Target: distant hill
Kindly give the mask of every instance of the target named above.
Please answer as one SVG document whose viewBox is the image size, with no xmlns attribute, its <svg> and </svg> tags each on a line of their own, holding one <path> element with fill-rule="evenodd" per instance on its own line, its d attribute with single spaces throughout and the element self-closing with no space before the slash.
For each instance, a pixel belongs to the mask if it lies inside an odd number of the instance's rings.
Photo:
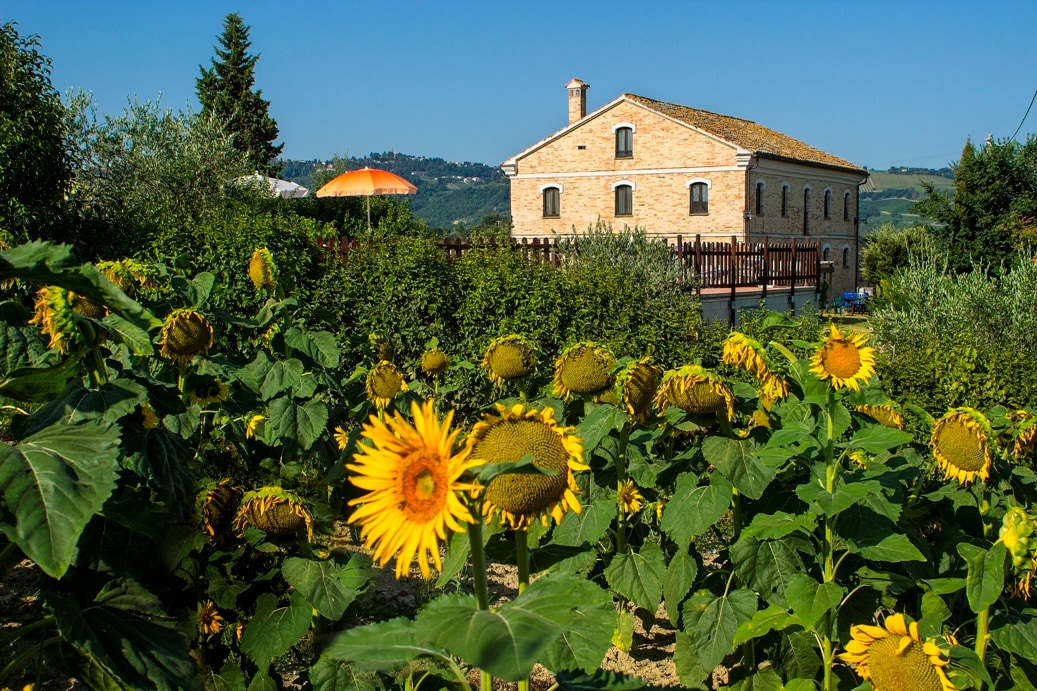
<svg viewBox="0 0 1037 691">
<path fill-rule="evenodd" d="M 894 166 L 885 171 L 869 170 L 869 181 L 861 187 L 860 202 L 861 233 L 866 234 L 881 225 L 890 224 L 903 227 L 926 222 L 926 219 L 911 212 L 915 203 L 925 198 L 923 182 L 930 183 L 942 192 L 952 192 L 954 183 L 953 173 L 949 168 L 929 169 Z"/>
<path fill-rule="evenodd" d="M 510 189 L 508 181 L 500 169 L 479 163 L 446 161 L 440 158 L 430 158 L 390 152 L 371 154 L 365 158 L 350 157 L 344 161 L 345 167 L 351 170 L 366 166 L 387 170 L 403 177 L 418 187 L 418 193 L 407 198 L 414 215 L 425 220 L 431 228 L 448 230 L 460 225 L 473 226 L 489 215 L 510 215 Z M 332 161 L 311 160 L 307 161 L 283 160 L 281 177 L 313 189 L 314 172 L 332 169 Z"/>
</svg>

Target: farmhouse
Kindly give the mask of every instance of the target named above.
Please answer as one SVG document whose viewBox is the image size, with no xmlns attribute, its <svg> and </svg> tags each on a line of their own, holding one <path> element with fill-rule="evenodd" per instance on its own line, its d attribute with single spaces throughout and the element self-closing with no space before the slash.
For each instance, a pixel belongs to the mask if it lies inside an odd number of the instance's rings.
<svg viewBox="0 0 1037 691">
<path fill-rule="evenodd" d="M 575 78 L 568 83 L 568 125 L 502 163 L 502 168 L 510 180 L 513 236 L 538 237 L 579 233 L 601 220 L 615 228 L 634 227 L 673 243 L 677 237 L 730 242 L 733 236 L 740 242 L 809 240 L 820 244 L 820 259 L 833 269 L 829 296 L 856 289 L 859 186 L 867 180 L 866 170 L 793 138 L 750 121 L 625 93 L 590 114 L 586 113 L 587 84 Z"/>
</svg>

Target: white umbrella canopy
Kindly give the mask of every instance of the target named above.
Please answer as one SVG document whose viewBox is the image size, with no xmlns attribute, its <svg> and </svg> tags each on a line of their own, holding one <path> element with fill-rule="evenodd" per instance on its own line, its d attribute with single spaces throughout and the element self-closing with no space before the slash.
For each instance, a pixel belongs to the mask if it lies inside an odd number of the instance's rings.
<svg viewBox="0 0 1037 691">
<path fill-rule="evenodd" d="M 248 184 L 255 184 L 262 188 L 264 184 L 269 190 L 272 196 L 278 196 L 284 198 L 300 198 L 308 196 L 310 191 L 309 189 L 294 182 L 264 176 L 257 172 L 252 175 L 237 178 L 237 182 Z"/>
</svg>

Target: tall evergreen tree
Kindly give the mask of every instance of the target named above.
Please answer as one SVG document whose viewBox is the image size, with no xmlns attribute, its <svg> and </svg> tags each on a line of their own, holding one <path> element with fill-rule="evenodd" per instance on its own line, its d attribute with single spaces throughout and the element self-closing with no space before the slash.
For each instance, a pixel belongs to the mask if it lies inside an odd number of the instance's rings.
<svg viewBox="0 0 1037 691">
<path fill-rule="evenodd" d="M 254 90 L 254 69 L 260 55 L 248 55 L 251 44 L 249 37 L 250 28 L 237 13 L 231 13 L 224 19 L 224 27 L 210 69 L 206 70 L 200 66 L 201 75 L 196 82 L 196 91 L 204 113 L 225 120 L 229 131 L 235 135 L 235 147 L 246 154 L 252 168 L 265 174 L 277 176 L 281 165 L 275 162 L 283 148 L 283 144 L 277 146 L 273 144 L 279 133 L 276 121 L 269 116 L 269 102 L 262 98 L 262 90 Z"/>
</svg>

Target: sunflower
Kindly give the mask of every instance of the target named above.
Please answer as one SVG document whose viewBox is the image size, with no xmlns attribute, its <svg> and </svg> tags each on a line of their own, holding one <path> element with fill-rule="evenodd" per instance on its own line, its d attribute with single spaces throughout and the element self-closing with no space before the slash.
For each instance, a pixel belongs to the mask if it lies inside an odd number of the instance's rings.
<svg viewBox="0 0 1037 691">
<path fill-rule="evenodd" d="M 1033 533 L 1036 527 L 1034 520 L 1022 507 L 1009 507 L 1002 519 L 1002 525 L 999 530 L 999 542 L 1003 543 L 1012 557 L 1013 565 L 1016 569 L 1023 567 L 1028 560 Z"/>
<path fill-rule="evenodd" d="M 584 465 L 582 441 L 575 435 L 573 427 L 561 427 L 555 422 L 553 409 L 548 407 L 541 410 L 527 409 L 520 403 L 509 408 L 497 403 L 498 416 L 484 414 L 484 420 L 475 425 L 466 442 L 473 458 L 486 463 L 517 462 L 530 455 L 535 466 L 550 471 L 554 474 L 505 473 L 492 479 L 485 488 L 483 495 L 483 513 L 487 518 L 498 512 L 503 520 L 513 530 L 527 529 L 538 517 L 546 527 L 550 516 L 558 523 L 569 509 L 579 513 L 581 508 L 576 496 L 579 491 L 572 471 L 588 470 L 589 466 Z"/>
<path fill-rule="evenodd" d="M 491 381 L 499 386 L 503 386 L 504 381 L 520 378 L 532 374 L 536 365 L 536 358 L 533 346 L 521 336 L 514 334 L 492 340 L 485 353 L 480 366 L 486 370 Z"/>
<path fill-rule="evenodd" d="M 867 340 L 865 336 L 856 333 L 845 336 L 841 334 L 836 326 L 832 323 L 829 335 L 817 350 L 811 360 L 811 372 L 821 380 L 830 379 L 833 387 L 839 389 L 844 387 L 858 391 L 861 383 L 866 382 L 875 372 L 875 349 L 864 345 Z"/>
<path fill-rule="evenodd" d="M 425 375 L 430 376 L 437 376 L 446 371 L 450 364 L 450 360 L 448 356 L 440 351 L 435 347 L 422 355 L 421 362 L 421 368 Z"/>
<path fill-rule="evenodd" d="M 847 643 L 846 652 L 838 656 L 845 662 L 856 665 L 856 671 L 861 678 L 869 680 L 875 691 L 957 691 L 942 669 L 949 664 L 949 660 L 943 659 L 939 646 L 932 640 L 922 641 L 919 636 L 917 622 L 907 623 L 903 615 L 898 613 L 885 618 L 884 627 L 869 625 L 855 625 L 851 627 L 851 640 Z"/>
<path fill-rule="evenodd" d="M 242 498 L 242 492 L 239 488 L 234 487 L 229 477 L 217 483 L 212 483 L 198 494 L 203 530 L 208 537 L 218 542 L 223 541 L 229 537 L 232 524 Z"/>
<path fill-rule="evenodd" d="M 383 566 L 396 554 L 396 579 L 408 574 L 411 562 L 416 559 L 424 577 L 430 578 L 429 559 L 437 570 L 442 570 L 439 541 L 447 539 L 447 531 L 462 532 L 462 524 L 475 521 L 459 494 L 473 490 L 474 486 L 460 480 L 463 474 L 478 463 L 470 459 L 467 447 L 454 453 L 454 444 L 459 430 L 450 431 L 454 411 L 448 412 L 442 422 L 437 420 L 432 400 L 420 406 L 414 401 L 411 406 L 413 426 L 398 411 L 383 422 L 372 416 L 361 435 L 369 444 L 360 444 L 351 464 L 345 467 L 353 473 L 351 483 L 368 493 L 348 502 L 357 508 L 347 521 L 361 525 L 361 537 L 377 562 Z"/>
<path fill-rule="evenodd" d="M 902 430 L 905 423 L 903 415 L 891 404 L 887 403 L 882 405 L 864 404 L 856 406 L 856 411 L 887 427 Z"/>
<path fill-rule="evenodd" d="M 728 419 L 734 418 L 734 398 L 729 388 L 721 377 L 698 365 L 689 365 L 676 370 L 669 370 L 663 376 L 656 403 L 664 410 L 671 404 L 691 413 L 704 415 L 725 412 Z"/>
<path fill-rule="evenodd" d="M 245 428 L 245 438 L 250 439 L 255 438 L 257 432 L 260 425 L 266 418 L 260 414 L 253 415 L 247 420 Z"/>
<path fill-rule="evenodd" d="M 213 329 L 206 317 L 196 310 L 190 309 L 176 309 L 167 317 L 162 325 L 160 343 L 160 354 L 178 365 L 185 365 L 195 356 L 207 352 L 213 343 Z"/>
<path fill-rule="evenodd" d="M 970 407 L 953 408 L 935 423 L 931 441 L 934 455 L 940 468 L 946 473 L 944 479 L 956 478 L 962 486 L 978 477 L 984 483 L 989 476 L 992 460 L 990 445 L 992 435 L 986 416 Z"/>
<path fill-rule="evenodd" d="M 378 410 L 385 410 L 397 394 L 409 390 L 404 380 L 403 375 L 392 363 L 386 360 L 381 360 L 369 373 L 366 380 L 366 390 L 368 399 Z"/>
<path fill-rule="evenodd" d="M 294 534 L 305 529 L 308 538 L 312 540 L 314 518 L 299 496 L 291 492 L 275 486 L 268 486 L 247 493 L 242 497 L 235 521 L 238 532 L 243 533 L 248 527 L 253 526 L 269 534 L 280 535 Z"/>
<path fill-rule="evenodd" d="M 770 364 L 764 348 L 760 342 L 739 332 L 731 332 L 725 342 L 722 355 L 722 359 L 725 364 L 739 367 L 749 372 L 760 382 L 763 396 L 771 401 L 786 397 L 789 391 L 787 382 L 776 374 Z"/>
<path fill-rule="evenodd" d="M 767 411 L 761 408 L 756 408 L 749 417 L 749 424 L 751 428 L 762 427 L 770 429 L 771 425 L 770 417 L 767 412 Z"/>
<path fill-rule="evenodd" d="M 645 357 L 639 360 L 632 361 L 628 364 L 617 374 L 615 396 L 616 400 L 621 402 L 623 410 L 632 418 L 639 422 L 644 422 L 651 413 L 652 406 L 660 384 L 661 376 L 660 369 L 651 363 L 651 357 Z"/>
<path fill-rule="evenodd" d="M 1008 414 L 1007 419 L 1012 425 L 1010 432 L 1011 453 L 1014 458 L 1019 460 L 1032 455 L 1037 445 L 1037 416 L 1025 410 L 1019 410 Z"/>
<path fill-rule="evenodd" d="M 135 296 L 138 284 L 143 284 L 144 280 L 142 277 L 145 270 L 144 266 L 132 260 L 126 259 L 119 261 L 104 261 L 97 263 L 97 269 L 123 292 L 131 298 Z"/>
<path fill-rule="evenodd" d="M 592 342 L 580 342 L 566 349 L 556 361 L 553 382 L 553 391 L 556 396 L 568 400 L 572 394 L 588 395 L 597 393 L 611 387 L 614 381 L 611 372 L 616 362 L 614 357 L 606 350 Z"/>
<path fill-rule="evenodd" d="M 248 269 L 249 276 L 255 287 L 271 292 L 276 288 L 277 278 L 277 267 L 272 254 L 266 247 L 255 249 L 250 258 Z"/>
<path fill-rule="evenodd" d="M 192 402 L 204 407 L 211 403 L 220 403 L 227 400 L 229 396 L 229 388 L 226 383 L 213 379 L 211 379 L 200 384 L 190 391 L 189 397 Z"/>
<path fill-rule="evenodd" d="M 632 515 L 637 513 L 643 505 L 643 497 L 634 483 L 630 479 L 626 479 L 620 486 L 618 490 L 618 503 L 621 510 L 627 515 Z"/>
<path fill-rule="evenodd" d="M 208 637 L 219 633 L 222 627 L 223 619 L 212 600 L 198 603 L 197 614 L 198 627 L 202 634 Z"/>
<path fill-rule="evenodd" d="M 108 313 L 108 309 L 100 302 L 92 298 L 70 291 L 68 291 L 68 298 L 71 309 L 77 314 L 83 317 L 102 320 Z"/>
<path fill-rule="evenodd" d="M 141 407 L 141 424 L 143 428 L 148 430 L 156 428 L 159 423 L 158 417 L 156 412 L 149 402 L 145 402 Z"/>
<path fill-rule="evenodd" d="M 55 286 L 45 286 L 37 292 L 35 300 L 35 312 L 29 323 L 38 324 L 49 339 L 48 348 L 57 348 L 62 354 L 68 354 L 70 346 L 78 343 L 80 336 L 76 323 L 76 315 L 71 306 L 69 292 L 62 288 Z"/>
</svg>

